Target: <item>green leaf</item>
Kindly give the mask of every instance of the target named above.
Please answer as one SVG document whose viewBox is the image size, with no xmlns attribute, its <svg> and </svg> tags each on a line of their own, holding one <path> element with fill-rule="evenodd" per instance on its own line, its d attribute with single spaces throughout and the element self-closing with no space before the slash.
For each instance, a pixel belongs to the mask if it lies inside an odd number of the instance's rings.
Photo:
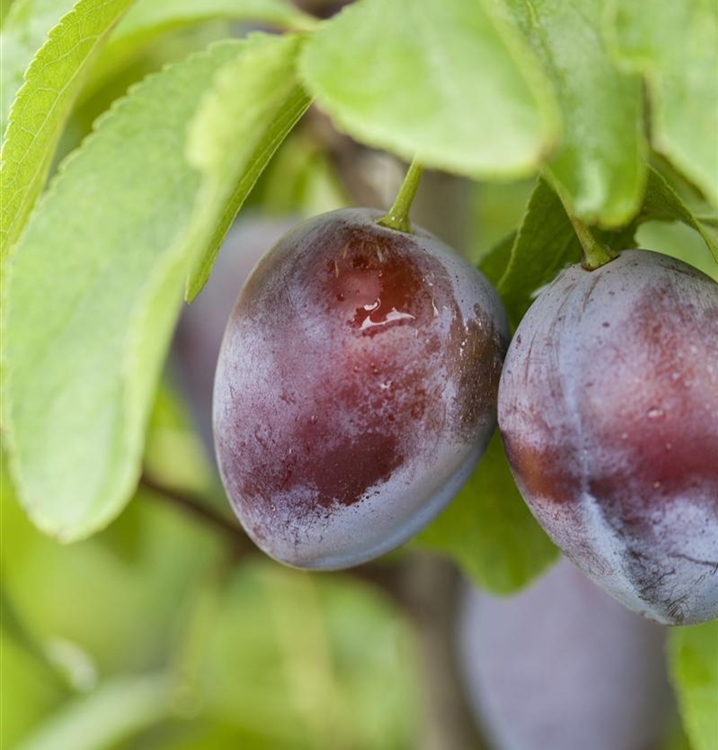
<svg viewBox="0 0 718 750">
<path fill-rule="evenodd" d="M 129 11 L 116 28 L 109 40 L 100 58 L 90 86 L 95 89 L 111 72 L 122 67 L 160 36 L 165 33 L 212 20 L 224 20 L 238 22 L 249 21 L 275 27 L 280 29 L 309 30 L 319 23 L 312 17 L 300 11 L 287 0 L 139 0 Z"/>
<path fill-rule="evenodd" d="M 641 212 L 638 218 L 639 222 L 650 220 L 667 221 L 679 221 L 696 230 L 701 236 L 716 262 L 718 263 L 718 236 L 714 228 L 699 220 L 662 176 L 656 171 L 651 169 Z"/>
<path fill-rule="evenodd" d="M 569 198 L 575 214 L 587 222 L 617 227 L 632 218 L 639 206 L 646 178 L 645 155 L 648 149 L 643 135 L 642 84 L 639 76 L 617 70 L 609 58 L 599 34 L 604 6 L 603 0 L 537 0 L 533 2 L 516 2 L 510 4 L 514 17 L 551 78 L 557 93 L 564 125 L 561 146 L 548 163 L 552 174 Z"/>
<path fill-rule="evenodd" d="M 0 82 L 2 93 L 0 109 L 0 134 L 5 134 L 10 108 L 23 82 L 23 77 L 34 56 L 45 42 L 50 31 L 59 21 L 63 15 L 72 9 L 76 0 L 15 0 L 7 14 L 0 32 L 0 44 L 2 51 L 2 64 L 0 68 Z"/>
<path fill-rule="evenodd" d="M 21 502 L 34 522 L 47 533 L 69 542 L 95 532 L 117 515 L 133 492 L 139 474 L 145 428 L 158 375 L 181 301 L 182 280 L 189 266 L 183 238 L 199 185 L 199 176 L 185 161 L 186 128 L 219 67 L 252 46 L 230 41 L 147 79 L 100 120 L 96 131 L 66 163 L 36 211 L 9 264 L 4 293 L 4 402 L 11 469 Z"/>
<path fill-rule="evenodd" d="M 718 745 L 718 621 L 694 627 L 676 628 L 671 631 L 669 646 L 669 655 L 673 681 L 677 691 L 680 710 L 694 750 L 714 750 Z"/>
<path fill-rule="evenodd" d="M 504 272 L 496 286 L 503 300 L 512 323 L 516 326 L 541 288 L 548 283 L 565 267 L 581 259 L 581 246 L 559 197 L 544 180 L 539 180 L 531 197 L 519 231 L 516 237 Z"/>
<path fill-rule="evenodd" d="M 636 0 L 629 2 L 610 1 L 609 8 L 610 25 L 607 32 L 617 56 L 622 63 L 645 74 L 651 108 L 651 138 L 654 148 L 665 156 L 703 191 L 713 204 L 718 206 L 718 155 L 716 151 L 716 135 L 718 131 L 718 17 L 718 5 L 712 0 L 683 0 L 679 2 L 655 2 L 651 0 Z"/>
<path fill-rule="evenodd" d="M 118 742 L 158 722 L 170 714 L 170 684 L 167 676 L 145 676 L 116 678 L 101 685 L 98 689 L 63 706 L 46 720 L 28 737 L 17 746 L 14 750 L 109 750 Z"/>
<path fill-rule="evenodd" d="M 504 594 L 520 589 L 545 570 L 557 558 L 558 552 L 531 514 L 516 486 L 507 463 L 498 432 L 492 439 L 477 469 L 459 494 L 448 507 L 417 539 L 420 545 L 447 554 L 456 560 L 477 585 L 495 593 Z"/>
<path fill-rule="evenodd" d="M 369 145 L 385 148 L 409 160 L 415 157 L 424 165 L 477 177 L 504 177 L 530 173 L 538 166 L 559 135 L 553 95 L 532 54 L 485 0 L 363 0 L 350 6 L 321 28 L 308 42 L 301 63 L 301 73 L 309 91 L 340 128 Z"/>
<path fill-rule="evenodd" d="M 3 257 L 17 241 L 41 191 L 65 122 L 88 71 L 112 27 L 134 0 L 81 0 L 50 32 L 49 39 L 34 58 L 25 76 L 25 82 L 13 103 L 3 145 L 0 178 L 2 197 L 0 204 L 0 242 Z"/>
<path fill-rule="evenodd" d="M 199 292 L 208 278 L 221 243 L 234 217 L 274 153 L 310 104 L 310 100 L 298 84 L 295 74 L 296 59 L 303 41 L 299 36 L 276 37 L 258 36 L 253 41 L 252 54 L 241 57 L 220 72 L 190 127 L 188 138 L 188 158 L 191 164 L 202 172 L 203 180 L 188 231 L 192 243 L 206 247 L 188 281 L 187 296 L 190 300 Z"/>
</svg>

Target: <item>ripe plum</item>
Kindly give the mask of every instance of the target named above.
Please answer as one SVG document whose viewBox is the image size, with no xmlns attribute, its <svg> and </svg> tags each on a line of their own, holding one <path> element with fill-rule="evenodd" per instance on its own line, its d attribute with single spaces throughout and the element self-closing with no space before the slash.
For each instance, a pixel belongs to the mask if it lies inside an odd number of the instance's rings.
<svg viewBox="0 0 718 750">
<path fill-rule="evenodd" d="M 334 569 L 360 563 L 400 545 L 429 523 L 458 491 L 478 461 L 495 426 L 497 388 L 508 336 L 506 318 L 498 295 L 482 275 L 427 232 L 417 228 L 411 235 L 378 225 L 380 212 L 364 209 L 342 209 L 306 221 L 287 234 L 259 263 L 243 288 L 227 325 L 216 373 L 213 414 L 216 450 L 225 489 L 244 527 L 260 548 L 276 559 L 298 567 Z"/>
<path fill-rule="evenodd" d="M 693 624 L 718 617 L 718 285 L 706 275 L 680 261 L 646 250 L 631 250 L 590 273 L 578 265 L 566 270 L 543 292 L 520 323 L 507 355 L 499 392 L 499 424 L 514 477 L 531 510 L 558 546 L 589 576 L 632 609 L 665 624 Z"/>
</svg>

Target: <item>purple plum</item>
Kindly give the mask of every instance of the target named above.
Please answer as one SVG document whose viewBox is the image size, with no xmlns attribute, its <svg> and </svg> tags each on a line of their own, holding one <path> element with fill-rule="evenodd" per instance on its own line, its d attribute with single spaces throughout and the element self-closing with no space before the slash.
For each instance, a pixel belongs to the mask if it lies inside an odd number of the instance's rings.
<svg viewBox="0 0 718 750">
<path fill-rule="evenodd" d="M 489 281 L 437 239 L 418 227 L 410 234 L 379 226 L 380 212 L 368 209 L 341 209 L 306 221 L 287 234 L 259 263 L 244 286 L 228 322 L 216 372 L 213 414 L 216 451 L 224 487 L 247 533 L 268 555 L 291 566 L 334 570 L 361 563 L 401 545 L 433 519 L 447 505 L 471 473 L 495 428 L 497 389 L 508 337 L 505 311 Z"/>
<path fill-rule="evenodd" d="M 647 250 L 632 250 L 592 272 L 576 265 L 564 271 L 539 297 L 520 323 L 507 355 L 499 393 L 499 424 L 514 477 L 531 510 L 555 543 L 590 577 L 629 608 L 668 625 L 696 624 L 718 617 L 718 285 L 706 275 L 680 261 Z"/>
</svg>

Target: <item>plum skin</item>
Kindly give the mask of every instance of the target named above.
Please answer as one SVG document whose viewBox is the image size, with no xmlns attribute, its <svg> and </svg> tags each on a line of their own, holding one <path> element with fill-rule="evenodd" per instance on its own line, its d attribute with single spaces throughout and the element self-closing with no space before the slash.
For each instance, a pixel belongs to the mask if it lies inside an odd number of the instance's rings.
<svg viewBox="0 0 718 750">
<path fill-rule="evenodd" d="M 291 231 L 258 263 L 243 288 L 227 324 L 216 371 L 213 410 L 216 455 L 226 492 L 244 528 L 259 547 L 276 560 L 299 568 L 337 569 L 365 562 L 405 542 L 434 518 L 456 494 L 480 458 L 495 427 L 498 384 L 509 332 L 502 303 L 486 278 L 431 235 L 417 227 L 411 235 L 377 225 L 381 213 L 367 209 L 342 209 L 306 221 Z"/>
<path fill-rule="evenodd" d="M 459 656 L 470 704 L 492 747 L 514 750 L 645 750 L 662 746 L 676 717 L 674 700 L 668 678 L 665 654 L 666 629 L 629 611 L 586 578 L 571 562 L 563 558 L 546 574 L 513 597 L 492 595 L 466 585 L 459 614 Z"/>
<path fill-rule="evenodd" d="M 563 272 L 539 297 L 519 325 L 506 357 L 499 393 L 499 425 L 511 468 L 523 497 L 550 537 L 586 574 L 630 608 L 666 625 L 698 624 L 718 617 L 718 284 L 703 273 L 678 260 L 646 250 L 630 250 L 592 273 L 577 265 Z"/>
</svg>

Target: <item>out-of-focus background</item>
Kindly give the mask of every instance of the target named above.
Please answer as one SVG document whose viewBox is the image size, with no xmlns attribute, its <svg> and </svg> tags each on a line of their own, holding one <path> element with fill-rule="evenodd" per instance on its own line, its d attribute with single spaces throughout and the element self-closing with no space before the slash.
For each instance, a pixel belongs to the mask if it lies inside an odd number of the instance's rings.
<svg viewBox="0 0 718 750">
<path fill-rule="evenodd" d="M 210 423 L 212 377 L 224 323 L 243 280 L 257 259 L 296 221 L 346 204 L 389 207 L 406 167 L 390 156 L 361 147 L 335 131 L 323 116 L 312 110 L 279 151 L 228 235 L 211 281 L 181 319 L 150 423 L 143 480 L 131 505 L 106 530 L 86 541 L 63 546 L 35 530 L 17 504 L 4 474 L 2 498 L 2 688 L 0 692 L 1 750 L 578 750 L 679 750 L 687 748 L 666 671 L 665 631 L 622 609 L 563 561 L 519 596 L 502 600 L 477 591 L 453 563 L 409 545 L 384 559 L 349 572 L 314 574 L 282 568 L 251 547 L 230 512 L 214 469 Z M 414 219 L 477 262 L 519 223 L 534 183 L 481 184 L 428 172 L 415 204 Z M 66 129 L 57 163 L 87 135 L 96 116 L 137 80 L 215 39 L 247 33 L 246 27 L 217 20 L 166 32 L 125 54 L 120 43 L 100 60 Z M 698 234 L 682 225 L 650 222 L 639 229 L 639 244 L 683 258 L 715 276 L 715 269 Z M 305 3 L 305 10 L 328 16 L 340 3 Z"/>
</svg>

